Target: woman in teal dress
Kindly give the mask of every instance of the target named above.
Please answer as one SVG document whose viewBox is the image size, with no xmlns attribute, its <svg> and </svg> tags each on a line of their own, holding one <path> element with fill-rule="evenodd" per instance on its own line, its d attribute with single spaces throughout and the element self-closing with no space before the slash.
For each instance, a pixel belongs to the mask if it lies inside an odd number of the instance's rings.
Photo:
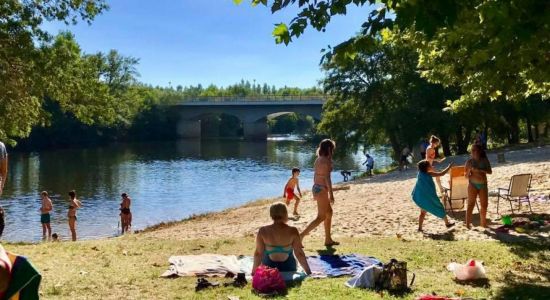
<svg viewBox="0 0 550 300">
<path fill-rule="evenodd" d="M 478 196 L 479 194 L 480 206 L 480 226 L 485 228 L 487 225 L 486 217 L 488 205 L 488 197 L 487 174 L 492 174 L 491 166 L 486 154 L 481 145 L 476 144 L 472 146 L 471 153 L 471 158 L 466 162 L 465 169 L 465 174 L 469 181 L 468 192 L 468 199 L 466 217 L 465 223 L 467 228 L 471 228 L 472 213 Z"/>
<path fill-rule="evenodd" d="M 440 177 L 445 175 L 450 169 L 453 164 L 451 163 L 447 168 L 440 172 L 436 172 L 431 166 L 430 162 L 426 160 L 423 160 L 418 163 L 418 170 L 417 181 L 412 193 L 412 200 L 419 206 L 421 210 L 419 218 L 419 224 L 418 231 L 423 231 L 422 228 L 426 213 L 429 212 L 439 218 L 443 219 L 447 228 L 453 227 L 454 223 L 450 223 L 446 215 L 445 209 L 436 192 L 435 185 L 432 177 Z"/>
</svg>

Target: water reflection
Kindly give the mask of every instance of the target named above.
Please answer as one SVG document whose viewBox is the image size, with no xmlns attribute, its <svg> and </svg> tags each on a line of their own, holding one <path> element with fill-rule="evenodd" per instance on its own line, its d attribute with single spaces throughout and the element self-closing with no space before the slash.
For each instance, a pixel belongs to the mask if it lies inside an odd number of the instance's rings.
<svg viewBox="0 0 550 300">
<path fill-rule="evenodd" d="M 315 145 L 303 141 L 271 140 L 264 142 L 256 142 L 233 140 L 204 140 L 186 141 L 138 144 L 121 144 L 103 148 L 83 149 L 68 149 L 35 153 L 11 153 L 10 158 L 10 171 L 6 188 L 0 202 L 7 214 L 6 227 L 3 238 L 12 241 L 37 241 L 42 237 L 39 219 L 40 191 L 45 190 L 49 192 L 53 201 L 52 229 L 64 238 L 68 238 L 67 213 L 68 199 L 67 192 L 72 189 L 76 190 L 84 206 L 79 211 L 77 230 L 80 238 L 92 238 L 115 235 L 118 231 L 120 194 L 127 191 L 133 199 L 134 230 L 163 221 L 182 219 L 192 214 L 218 210 L 237 205 L 259 198 L 279 195 L 289 176 L 289 168 L 296 166 L 302 168 L 301 183 L 304 189 L 311 187 Z M 335 170 L 359 170 L 364 157 L 361 152 L 335 161 Z M 386 150 L 373 151 L 378 168 L 390 163 Z M 340 174 L 333 174 L 336 183 L 341 180 Z"/>
</svg>

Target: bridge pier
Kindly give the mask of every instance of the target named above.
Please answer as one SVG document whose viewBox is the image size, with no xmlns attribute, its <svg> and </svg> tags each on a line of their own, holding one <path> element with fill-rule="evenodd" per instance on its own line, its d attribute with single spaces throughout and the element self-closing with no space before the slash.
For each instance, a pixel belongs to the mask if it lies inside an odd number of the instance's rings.
<svg viewBox="0 0 550 300">
<path fill-rule="evenodd" d="M 177 129 L 176 127 L 178 137 L 183 138 L 191 138 L 200 139 L 201 137 L 201 122 L 200 120 L 196 121 L 192 120 L 180 120 L 177 124 Z"/>
<path fill-rule="evenodd" d="M 260 121 L 254 122 L 243 122 L 243 128 L 244 138 L 250 140 L 266 140 L 268 135 L 268 129 L 267 122 L 264 120 Z"/>
</svg>

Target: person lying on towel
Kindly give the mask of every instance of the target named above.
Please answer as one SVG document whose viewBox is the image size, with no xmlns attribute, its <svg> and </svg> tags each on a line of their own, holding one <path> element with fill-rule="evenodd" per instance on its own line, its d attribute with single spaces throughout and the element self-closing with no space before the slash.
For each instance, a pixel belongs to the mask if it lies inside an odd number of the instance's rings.
<svg viewBox="0 0 550 300">
<path fill-rule="evenodd" d="M 427 211 L 439 218 L 443 219 L 447 228 L 454 226 L 454 223 L 450 223 L 446 215 L 445 209 L 438 196 L 435 187 L 432 177 L 440 177 L 445 175 L 449 171 L 453 164 L 452 162 L 447 168 L 440 172 L 436 172 L 431 166 L 429 161 L 423 160 L 418 163 L 418 170 L 417 181 L 412 192 L 412 200 L 419 206 L 421 210 L 419 218 L 419 224 L 418 231 L 423 232 L 422 226 Z"/>
<path fill-rule="evenodd" d="M 39 285 L 41 280 L 41 276 L 34 268 L 26 258 L 6 252 L 0 244 L 0 300 L 20 299 L 21 300 L 32 300 L 39 299 Z"/>
<path fill-rule="evenodd" d="M 287 225 L 288 217 L 287 206 L 283 203 L 276 203 L 270 206 L 270 215 L 273 221 L 273 224 L 261 227 L 257 235 L 256 242 L 256 249 L 254 253 L 254 261 L 252 271 L 253 276 L 258 267 L 262 264 L 269 267 L 276 268 L 281 272 L 293 272 L 297 271 L 297 266 L 296 259 L 299 262 L 306 274 L 312 274 L 302 247 L 302 244 L 298 229 L 294 227 Z"/>
</svg>

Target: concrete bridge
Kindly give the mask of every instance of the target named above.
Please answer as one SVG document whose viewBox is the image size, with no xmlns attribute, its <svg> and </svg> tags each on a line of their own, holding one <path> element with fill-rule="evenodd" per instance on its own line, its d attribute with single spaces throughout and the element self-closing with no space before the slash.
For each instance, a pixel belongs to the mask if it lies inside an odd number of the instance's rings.
<svg viewBox="0 0 550 300">
<path fill-rule="evenodd" d="M 177 132 L 179 137 L 184 138 L 201 138 L 201 119 L 208 115 L 215 114 L 226 114 L 235 116 L 240 119 L 243 124 L 244 137 L 247 139 L 266 139 L 268 132 L 267 119 L 290 113 L 295 113 L 309 115 L 318 120 L 321 118 L 322 107 L 326 100 L 325 96 L 264 96 L 260 97 L 209 97 L 188 99 L 172 105 L 178 110 L 179 120 L 177 126 Z"/>
</svg>

